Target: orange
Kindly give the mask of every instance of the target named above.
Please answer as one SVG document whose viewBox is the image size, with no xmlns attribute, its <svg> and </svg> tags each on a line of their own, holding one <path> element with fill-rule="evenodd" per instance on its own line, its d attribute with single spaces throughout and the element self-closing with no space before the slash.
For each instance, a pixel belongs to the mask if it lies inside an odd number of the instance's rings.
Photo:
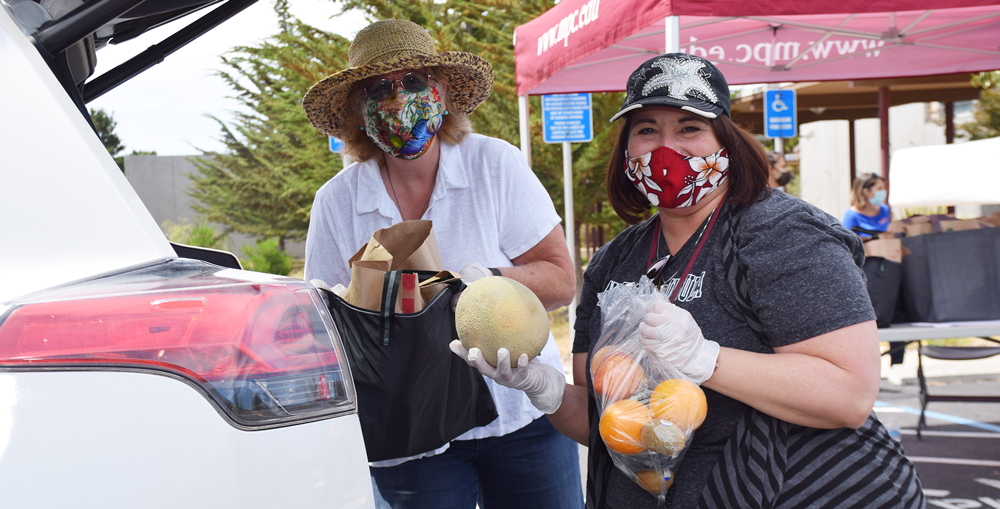
<svg viewBox="0 0 1000 509">
<path fill-rule="evenodd" d="M 685 432 L 692 432 L 702 424 L 707 414 L 707 402 L 704 393 L 699 386 L 685 379 L 668 379 L 659 384 L 652 392 L 649 402 L 649 407 L 653 417 L 671 422 Z"/>
<path fill-rule="evenodd" d="M 672 473 L 668 470 L 663 470 L 664 474 L 662 478 L 658 475 L 656 471 L 650 470 L 641 470 L 636 473 L 638 484 L 652 494 L 657 495 L 665 492 L 672 485 L 673 479 Z"/>
<path fill-rule="evenodd" d="M 609 404 L 603 413 L 599 425 L 600 434 L 606 445 L 610 450 L 627 455 L 636 454 L 646 449 L 641 442 L 641 433 L 643 425 L 650 421 L 650 415 L 648 407 L 639 401 L 627 399 Z"/>
<path fill-rule="evenodd" d="M 664 420 L 652 420 L 643 426 L 641 433 L 641 440 L 644 446 L 651 451 L 662 455 L 674 457 L 678 456 L 683 449 L 686 443 L 686 438 L 683 431 L 677 426 Z"/>
<path fill-rule="evenodd" d="M 591 369 L 591 376 L 594 376 L 597 368 L 603 359 L 611 350 L 611 346 L 606 346 L 597 350 L 592 357 L 590 369 Z"/>
<path fill-rule="evenodd" d="M 639 386 L 645 378 L 645 373 L 642 367 L 629 355 L 622 353 L 614 353 L 603 357 L 597 367 L 593 376 L 594 389 L 596 393 L 602 396 L 608 401 L 616 401 L 630 396 Z"/>
</svg>

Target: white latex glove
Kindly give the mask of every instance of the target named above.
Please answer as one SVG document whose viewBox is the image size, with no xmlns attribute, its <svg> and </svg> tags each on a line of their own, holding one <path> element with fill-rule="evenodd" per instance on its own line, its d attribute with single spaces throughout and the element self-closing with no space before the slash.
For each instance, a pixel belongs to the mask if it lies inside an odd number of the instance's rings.
<svg viewBox="0 0 1000 509">
<path fill-rule="evenodd" d="M 335 285 L 335 287 L 331 289 L 323 280 L 317 279 L 313 279 L 308 282 L 318 289 L 323 289 L 331 292 L 342 298 L 343 298 L 346 293 L 346 288 L 340 284 Z M 326 305 L 331 305 L 325 292 L 319 292 Z"/>
<path fill-rule="evenodd" d="M 466 264 L 459 272 L 466 285 L 484 277 L 492 276 L 494 273 L 477 261 L 473 261 Z M 458 292 L 452 297 L 451 304 L 453 311 L 455 310 L 461 292 Z"/>
<path fill-rule="evenodd" d="M 714 372 L 720 349 L 719 343 L 705 339 L 700 328 L 689 312 L 666 301 L 657 301 L 645 316 L 644 321 L 639 327 L 640 343 L 652 355 L 669 363 L 686 376 L 699 385 L 710 378 Z"/>
<path fill-rule="evenodd" d="M 546 414 L 551 414 L 558 410 L 561 404 L 566 383 L 565 375 L 555 368 L 541 362 L 536 358 L 529 362 L 526 354 L 520 354 L 516 368 L 510 368 L 509 351 L 505 348 L 499 348 L 497 356 L 498 367 L 493 367 L 486 362 L 478 348 L 466 349 L 459 340 L 454 340 L 450 345 L 451 350 L 470 365 L 478 369 L 482 374 L 491 378 L 499 384 L 511 388 L 523 391 L 535 407 Z"/>
</svg>

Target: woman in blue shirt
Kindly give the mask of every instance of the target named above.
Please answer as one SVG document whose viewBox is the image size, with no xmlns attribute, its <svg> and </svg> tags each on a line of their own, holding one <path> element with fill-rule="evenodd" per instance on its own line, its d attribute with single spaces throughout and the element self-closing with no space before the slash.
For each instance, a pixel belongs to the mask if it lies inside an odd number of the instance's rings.
<svg viewBox="0 0 1000 509">
<path fill-rule="evenodd" d="M 852 187 L 851 207 L 845 213 L 842 223 L 846 228 L 859 227 L 867 230 L 878 231 L 886 231 L 891 221 L 890 208 L 884 203 L 887 195 L 885 180 L 880 176 L 874 173 L 868 173 L 855 178 Z M 865 234 L 860 234 L 864 237 L 869 237 Z"/>
</svg>

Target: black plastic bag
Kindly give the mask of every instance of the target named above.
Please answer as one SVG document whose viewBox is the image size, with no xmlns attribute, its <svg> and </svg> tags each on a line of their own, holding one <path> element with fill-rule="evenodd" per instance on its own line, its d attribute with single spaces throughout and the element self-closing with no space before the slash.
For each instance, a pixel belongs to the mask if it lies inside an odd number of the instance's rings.
<svg viewBox="0 0 1000 509">
<path fill-rule="evenodd" d="M 902 239 L 903 246 L 909 249 L 910 254 L 904 257 L 903 299 L 906 307 L 906 320 L 912 322 L 935 322 L 989 320 L 1000 319 L 1000 228 L 983 228 L 979 229 L 926 234 Z"/>
<path fill-rule="evenodd" d="M 875 314 L 878 328 L 888 328 L 894 321 L 894 316 L 901 291 L 903 275 L 903 264 L 880 257 L 866 258 L 863 268 L 867 281 L 867 288 Z"/>
<path fill-rule="evenodd" d="M 460 280 L 456 280 L 439 293 L 419 312 L 411 314 L 396 314 L 391 304 L 382 311 L 373 311 L 353 306 L 331 292 L 327 292 L 333 317 L 347 352 L 358 397 L 358 410 L 369 461 L 379 461 L 415 455 L 437 449 L 472 428 L 488 424 L 498 417 L 492 397 L 482 375 L 449 350 L 449 343 L 456 338 L 454 314 L 450 303 L 453 295 L 465 286 Z M 388 302 L 394 302 L 402 271 L 386 272 L 383 296 L 388 294 Z M 435 272 L 417 272 L 421 281 L 433 276 Z"/>
</svg>

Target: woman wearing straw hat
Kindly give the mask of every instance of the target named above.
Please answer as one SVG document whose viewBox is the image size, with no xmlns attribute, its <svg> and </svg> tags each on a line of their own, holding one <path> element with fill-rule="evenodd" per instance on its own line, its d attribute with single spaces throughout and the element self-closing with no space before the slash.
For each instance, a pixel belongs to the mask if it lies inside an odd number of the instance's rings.
<svg viewBox="0 0 1000 509">
<path fill-rule="evenodd" d="M 730 92 L 724 76 L 711 62 L 698 56 L 674 53 L 650 58 L 629 76 L 623 108 L 610 120 L 621 122 L 607 172 L 608 201 L 629 227 L 598 252 L 587 267 L 575 325 L 573 386 L 547 366 L 521 358 L 517 368 L 491 368 L 453 342 L 452 348 L 480 370 L 543 401 L 557 399 L 551 421 L 566 434 L 588 446 L 587 506 L 598 508 L 820 508 L 922 508 L 925 502 L 914 466 L 872 412 L 879 389 L 879 348 L 874 314 L 861 268 L 865 256 L 860 239 L 828 214 L 803 201 L 767 187 L 770 166 L 762 144 L 730 119 Z M 651 388 L 638 383 L 631 403 L 637 410 L 627 433 L 614 434 L 615 420 L 602 421 L 592 370 L 606 362 L 596 351 L 606 330 L 599 292 L 651 282 L 664 290 L 656 302 L 636 313 L 642 318 L 629 326 L 644 357 L 668 363 L 705 391 L 708 411 L 683 452 L 666 451 L 658 431 L 690 426 L 658 417 L 644 421 L 642 400 Z M 630 471 L 621 451 L 628 450 L 640 468 L 657 470 Z M 682 456 L 672 473 L 667 458 Z M 683 399 L 702 412 L 696 398 Z M 636 422 L 644 429 L 637 441 Z M 604 388 L 613 378 L 601 377 Z"/>
<path fill-rule="evenodd" d="M 321 132 L 344 140 L 346 154 L 356 160 L 317 191 L 307 239 L 305 277 L 347 286 L 350 278 L 349 259 L 377 230 L 404 220 L 432 220 L 444 267 L 460 271 L 466 281 L 499 274 L 518 280 L 534 291 L 549 310 L 569 304 L 575 292 L 575 277 L 558 216 L 548 194 L 513 145 L 473 133 L 468 117 L 492 92 L 493 68 L 476 54 L 436 51 L 429 32 L 406 20 L 382 20 L 359 31 L 348 52 L 351 66 L 316 83 L 304 97 L 303 106 L 311 123 Z M 556 431 L 524 393 L 487 380 L 500 416 L 488 425 L 472 429 L 443 447 L 417 456 L 373 463 L 370 472 L 382 497 L 394 507 L 460 508 L 485 507 L 583 507 L 577 445 Z M 562 372 L 560 354 L 551 336 L 539 360 Z"/>
</svg>

